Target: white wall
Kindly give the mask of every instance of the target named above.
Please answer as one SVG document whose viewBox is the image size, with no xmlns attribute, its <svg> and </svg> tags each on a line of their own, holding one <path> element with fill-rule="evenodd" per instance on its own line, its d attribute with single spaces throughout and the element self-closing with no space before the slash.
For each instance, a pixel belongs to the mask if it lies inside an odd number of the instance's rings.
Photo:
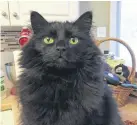
<svg viewBox="0 0 137 125">
<path fill-rule="evenodd" d="M 93 34 L 94 34 L 96 39 L 103 39 L 105 38 L 97 37 L 97 32 L 96 34 L 97 30 L 96 31 L 97 27 L 106 27 L 106 38 L 109 37 L 110 33 L 109 35 L 110 29 L 110 2 L 108 1 L 81 1 L 80 4 L 80 14 L 84 13 L 85 12 L 90 10 L 91 11 L 92 9 L 93 13 Z M 100 45 L 100 49 L 103 51 L 105 50 L 109 50 L 109 42 L 106 42 Z"/>
</svg>

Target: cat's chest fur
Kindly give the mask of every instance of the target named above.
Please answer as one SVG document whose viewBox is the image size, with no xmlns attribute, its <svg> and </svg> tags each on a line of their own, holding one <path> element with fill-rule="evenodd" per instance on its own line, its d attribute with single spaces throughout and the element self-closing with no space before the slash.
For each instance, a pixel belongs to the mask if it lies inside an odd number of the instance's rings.
<svg viewBox="0 0 137 125">
<path fill-rule="evenodd" d="M 40 125 L 81 125 L 85 124 L 86 125 L 85 121 L 90 122 L 89 117 L 91 117 L 90 113 L 94 107 L 95 105 L 97 108 L 96 103 L 96 101 L 94 106 L 94 101 L 92 101 L 92 93 L 88 87 L 84 86 L 84 84 L 80 79 L 76 81 L 71 82 L 60 79 L 53 80 L 49 79 L 43 79 L 42 81 L 38 81 L 43 83 L 45 84 L 39 84 L 38 82 L 36 86 L 30 87 L 29 91 L 25 91 L 32 95 L 27 106 L 24 110 L 26 115 L 32 119 L 28 119 L 28 123 L 34 124 L 35 122 Z M 32 112 L 27 112 L 27 111 L 31 111 Z"/>
</svg>

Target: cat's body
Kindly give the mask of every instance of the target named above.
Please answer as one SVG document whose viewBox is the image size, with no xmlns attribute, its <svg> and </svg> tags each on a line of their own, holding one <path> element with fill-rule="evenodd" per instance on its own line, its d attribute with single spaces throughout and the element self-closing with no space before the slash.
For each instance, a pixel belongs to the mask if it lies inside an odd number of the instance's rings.
<svg viewBox="0 0 137 125">
<path fill-rule="evenodd" d="M 31 21 L 34 34 L 33 38 L 30 41 L 23 49 L 22 56 L 20 61 L 21 67 L 25 69 L 23 73 L 20 77 L 19 95 L 22 106 L 22 113 L 21 115 L 22 125 L 122 125 L 120 117 L 118 113 L 116 104 L 109 89 L 103 82 L 103 63 L 101 58 L 101 54 L 99 50 L 93 42 L 89 35 L 89 33 L 92 21 L 92 14 L 88 12 L 80 17 L 78 20 L 73 23 L 66 22 L 66 23 L 55 22 L 53 23 L 49 23 L 45 20 L 36 12 L 32 12 L 31 17 Z"/>
</svg>

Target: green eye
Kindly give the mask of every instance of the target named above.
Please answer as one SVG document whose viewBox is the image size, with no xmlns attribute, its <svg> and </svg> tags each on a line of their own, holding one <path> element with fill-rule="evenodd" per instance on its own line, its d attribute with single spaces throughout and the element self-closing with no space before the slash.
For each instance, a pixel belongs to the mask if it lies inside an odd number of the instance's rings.
<svg viewBox="0 0 137 125">
<path fill-rule="evenodd" d="M 46 37 L 45 36 L 44 41 L 46 44 L 50 44 L 54 43 L 54 39 L 51 37 Z"/>
<path fill-rule="evenodd" d="M 70 44 L 74 45 L 78 43 L 78 41 L 79 43 L 78 38 L 71 38 L 69 42 L 70 42 Z"/>
</svg>

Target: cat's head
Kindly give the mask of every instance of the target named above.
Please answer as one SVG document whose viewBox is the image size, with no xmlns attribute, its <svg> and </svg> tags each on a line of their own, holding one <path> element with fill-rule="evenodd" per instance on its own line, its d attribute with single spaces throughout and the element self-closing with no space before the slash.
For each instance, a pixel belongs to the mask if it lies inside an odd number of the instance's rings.
<svg viewBox="0 0 137 125">
<path fill-rule="evenodd" d="M 38 13 L 34 11 L 31 14 L 31 24 L 34 34 L 28 45 L 24 47 L 24 51 L 28 51 L 28 55 L 25 57 L 32 58 L 28 60 L 33 61 L 35 58 L 35 60 L 40 61 L 47 67 L 52 67 L 61 69 L 64 68 L 74 68 L 83 67 L 84 63 L 84 55 L 89 54 L 88 51 L 89 47 L 90 47 L 94 46 L 93 48 L 96 48 L 92 40 L 90 36 L 91 32 L 92 22 L 92 12 L 87 12 L 80 16 L 76 21 L 72 22 L 49 22 L 45 19 Z M 90 48 L 94 53 L 94 49 Z M 35 57 L 39 56 L 38 57 L 38 58 Z"/>
</svg>

